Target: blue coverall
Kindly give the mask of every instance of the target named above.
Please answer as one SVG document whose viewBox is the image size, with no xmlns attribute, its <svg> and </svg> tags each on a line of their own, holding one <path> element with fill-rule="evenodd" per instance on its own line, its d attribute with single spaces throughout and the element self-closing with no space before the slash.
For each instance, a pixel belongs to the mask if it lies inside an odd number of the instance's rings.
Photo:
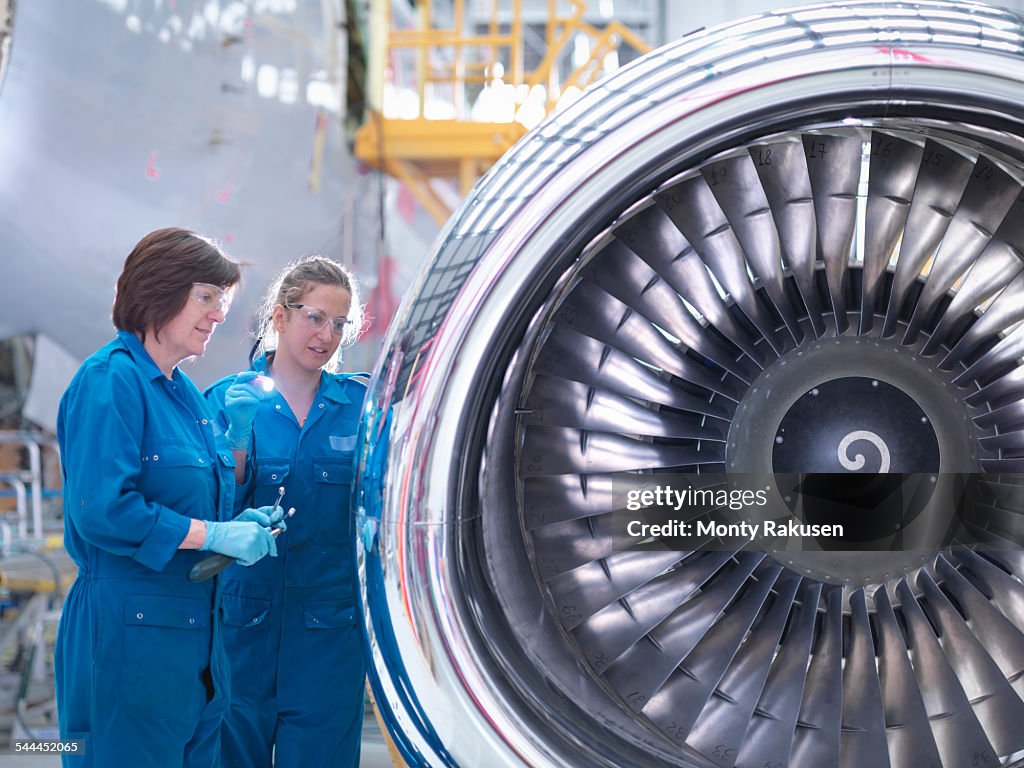
<svg viewBox="0 0 1024 768">
<path fill-rule="evenodd" d="M 223 729 L 222 764 L 226 768 L 269 768 L 274 747 L 277 768 L 355 768 L 359 763 L 363 711 L 365 666 L 356 603 L 355 537 L 351 500 L 356 434 L 366 385 L 362 379 L 322 372 L 318 391 L 302 428 L 281 393 L 273 391 L 256 410 L 244 484 L 236 489 L 236 507 L 274 504 L 280 486 L 286 488 L 282 506 L 297 508 L 277 542 L 278 557 L 265 559 L 248 568 L 232 566 L 224 572 L 225 642 L 232 674 L 232 698 Z M 222 409 L 226 390 L 235 379 L 232 375 L 205 392 L 214 408 Z M 267 356 L 256 359 L 252 369 L 267 372 Z M 226 430 L 227 419 L 220 410 L 219 426 Z"/>
<path fill-rule="evenodd" d="M 221 638 L 216 580 L 193 584 L 185 576 L 192 565 L 209 553 L 176 549 L 187 534 L 191 519 L 230 520 L 232 511 L 235 461 L 228 450 L 217 452 L 211 416 L 201 394 L 184 373 L 176 369 L 172 380 L 165 377 L 134 334 L 123 332 L 84 362 L 60 401 L 57 431 L 64 473 L 65 547 L 79 569 L 65 602 L 56 640 L 55 669 L 59 725 L 62 739 L 85 739 L 85 756 L 64 756 L 64 766 L 109 768 L 206 767 L 217 765 L 219 730 L 228 697 L 229 676 Z"/>
</svg>

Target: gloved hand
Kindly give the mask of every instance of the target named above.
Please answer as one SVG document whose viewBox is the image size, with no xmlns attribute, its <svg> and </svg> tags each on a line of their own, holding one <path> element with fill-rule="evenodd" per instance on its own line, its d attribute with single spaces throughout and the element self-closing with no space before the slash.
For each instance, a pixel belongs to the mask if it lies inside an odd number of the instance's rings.
<svg viewBox="0 0 1024 768">
<path fill-rule="evenodd" d="M 250 521 L 259 523 L 262 527 L 284 531 L 288 528 L 284 521 L 285 511 L 281 506 L 269 506 L 254 508 L 247 508 L 234 518 L 233 521 L 238 522 Z"/>
<path fill-rule="evenodd" d="M 251 566 L 266 555 L 277 556 L 276 542 L 269 529 L 252 520 L 240 521 L 233 521 L 227 522 L 206 522 L 206 538 L 200 549 L 211 551 L 237 558 L 238 562 L 244 566 Z"/>
<path fill-rule="evenodd" d="M 372 550 L 379 526 L 379 521 L 377 517 L 366 514 L 364 509 L 360 507 L 357 512 L 355 522 L 356 532 L 366 552 L 370 552 Z"/>
<path fill-rule="evenodd" d="M 253 422 L 260 402 L 268 397 L 270 392 L 254 381 L 260 374 L 254 371 L 245 371 L 237 375 L 234 382 L 229 386 L 225 393 L 224 407 L 229 423 L 225 435 L 229 447 L 233 450 L 243 450 L 248 448 L 251 436 Z"/>
</svg>

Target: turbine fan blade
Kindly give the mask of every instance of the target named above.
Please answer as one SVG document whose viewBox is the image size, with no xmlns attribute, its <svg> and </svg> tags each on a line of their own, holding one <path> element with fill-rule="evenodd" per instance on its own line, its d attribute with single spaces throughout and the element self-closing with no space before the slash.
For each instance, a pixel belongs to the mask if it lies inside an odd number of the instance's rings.
<svg viewBox="0 0 1024 768">
<path fill-rule="evenodd" d="M 687 239 L 720 285 L 760 332 L 776 356 L 786 349 L 783 341 L 777 338 L 774 329 L 776 322 L 756 294 L 750 280 L 742 249 L 718 204 L 707 182 L 699 175 L 677 183 L 657 193 L 654 198 Z"/>
<path fill-rule="evenodd" d="M 867 768 L 871 766 L 890 766 L 890 758 L 886 738 L 886 726 L 878 671 L 875 661 L 876 654 L 864 590 L 859 589 L 850 595 L 851 613 L 850 631 L 842 687 L 842 726 L 839 764 L 841 768 Z"/>
<path fill-rule="evenodd" d="M 916 282 L 944 236 L 973 170 L 973 162 L 957 151 L 929 138 L 925 146 L 903 237 L 882 333 L 883 337 L 889 337 L 894 333 L 912 285 Z"/>
<path fill-rule="evenodd" d="M 785 293 L 779 237 L 765 193 L 750 155 L 744 154 L 703 166 L 701 172 L 733 231 L 751 268 L 789 331 L 793 342 L 800 343 L 804 337 L 797 318 Z"/>
<path fill-rule="evenodd" d="M 803 143 L 813 197 L 818 239 L 818 249 L 824 264 L 837 334 L 842 334 L 848 328 L 847 309 L 845 294 L 849 259 L 853 243 L 857 210 L 857 195 L 861 172 L 862 141 L 859 136 L 816 134 L 804 134 Z"/>
<path fill-rule="evenodd" d="M 815 336 L 820 339 L 825 333 L 823 314 L 814 278 L 816 257 L 816 228 L 813 198 L 803 144 L 795 140 L 751 147 L 749 151 L 764 189 L 764 193 L 777 228 L 784 262 L 791 269 Z"/>
<path fill-rule="evenodd" d="M 872 329 L 883 276 L 907 220 L 923 152 L 919 145 L 879 131 L 873 131 L 871 141 L 865 243 L 859 332 L 862 336 Z"/>
</svg>

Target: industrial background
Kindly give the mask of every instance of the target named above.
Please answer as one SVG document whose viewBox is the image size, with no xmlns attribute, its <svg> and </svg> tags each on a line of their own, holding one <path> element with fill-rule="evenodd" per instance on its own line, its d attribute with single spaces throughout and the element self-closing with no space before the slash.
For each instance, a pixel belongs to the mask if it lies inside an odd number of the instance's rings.
<svg viewBox="0 0 1024 768">
<path fill-rule="evenodd" d="M 446 268 L 452 285 L 462 283 L 453 243 L 470 243 L 484 227 L 478 221 L 497 214 L 507 192 L 510 212 L 522 203 L 505 184 L 499 160 L 524 139 L 542 153 L 566 153 L 601 133 L 566 121 L 565 141 L 545 143 L 541 133 L 559 126 L 551 115 L 568 115 L 589 86 L 599 86 L 641 56 L 702 29 L 774 9 L 781 3 L 727 0 L 718 3 L 671 2 L 670 0 L 0 0 L 0 754 L 13 738 L 48 738 L 56 734 L 51 657 L 62 596 L 74 578 L 74 568 L 62 548 L 61 471 L 54 435 L 58 400 L 80 362 L 113 335 L 110 314 L 114 284 L 125 256 L 145 232 L 164 226 L 186 226 L 217 239 L 227 252 L 245 263 L 244 285 L 205 355 L 186 367 L 200 388 L 246 366 L 260 288 L 288 261 L 304 254 L 323 253 L 350 266 L 361 281 L 370 322 L 360 343 L 345 353 L 345 369 L 393 375 L 375 393 L 381 402 L 395 402 L 398 389 L 415 390 L 418 357 L 430 354 L 415 312 L 436 320 L 451 306 L 456 289 L 445 295 Z M 613 723 L 608 765 L 661 765 L 674 734 L 684 742 L 672 766 L 739 765 L 784 768 L 797 753 L 787 740 L 781 761 L 715 741 L 706 731 L 738 727 L 723 714 L 716 721 L 714 703 L 752 695 L 742 691 L 739 671 L 730 690 L 707 691 L 685 729 L 646 704 L 663 683 L 684 690 L 683 672 L 670 680 L 650 681 L 642 701 L 626 689 L 644 676 L 637 672 L 606 675 L 601 663 L 590 663 L 602 620 L 587 623 L 612 601 L 597 604 L 607 584 L 568 574 L 599 564 L 616 599 L 676 574 L 672 589 L 685 592 L 697 571 L 718 579 L 720 602 L 712 612 L 706 600 L 687 620 L 709 632 L 715 617 L 747 611 L 779 624 L 776 638 L 789 626 L 813 620 L 798 612 L 768 617 L 757 613 L 764 606 L 737 586 L 727 594 L 729 578 L 739 582 L 763 566 L 741 558 L 712 564 L 713 557 L 677 567 L 677 561 L 661 561 L 632 582 L 609 558 L 590 557 L 582 539 L 544 539 L 544 528 L 526 521 L 528 564 L 502 561 L 487 548 L 500 530 L 478 532 L 482 552 L 518 578 L 522 568 L 541 575 L 547 591 L 537 604 L 549 607 L 574 597 L 593 612 L 539 627 L 536 638 L 508 631 L 521 646 L 547 641 L 553 631 L 575 654 L 570 660 L 545 659 L 515 682 L 487 680 L 508 699 L 506 688 L 561 685 L 560 674 L 592 676 L 586 694 L 618 703 L 609 711 L 595 710 L 597 719 Z M 651 229 L 670 220 L 650 213 L 661 204 L 654 189 L 667 180 L 664 173 L 649 188 L 624 190 L 622 198 L 601 214 L 620 228 L 596 233 L 580 231 L 573 258 L 593 263 L 593 273 L 584 274 L 576 294 L 568 295 L 571 279 L 547 275 L 545 288 L 559 294 L 561 312 L 595 313 L 573 326 L 553 314 L 511 323 L 532 345 L 509 339 L 491 376 L 496 387 L 521 375 L 522 401 L 571 412 L 573 407 L 558 399 L 578 394 L 574 388 L 543 389 L 555 377 L 587 383 L 567 367 L 588 367 L 587 343 L 619 333 L 601 325 L 600 308 L 616 300 L 644 313 L 641 290 L 634 295 L 626 287 L 638 275 L 613 265 L 627 263 L 628 222 Z M 1018 559 L 984 563 L 976 571 L 991 570 L 992 585 L 981 590 L 1003 612 L 996 618 L 977 605 L 962 641 L 965 654 L 978 645 L 967 636 L 989 618 L 1000 628 L 1005 657 L 994 661 L 979 651 L 971 682 L 963 689 L 937 678 L 955 674 L 946 667 L 918 681 L 927 705 L 962 695 L 974 707 L 982 700 L 1000 701 L 1006 717 L 1024 715 L 1024 656 L 1019 657 L 1024 602 Z M 766 120 L 754 132 L 730 125 L 728 142 L 694 158 L 688 170 L 717 181 L 710 157 L 751 143 L 826 136 L 833 177 L 841 176 L 844 168 L 856 168 L 848 196 L 863 217 L 883 217 L 868 201 L 867 169 L 874 153 L 882 153 L 872 121 L 890 115 L 870 113 L 866 100 L 848 113 L 821 92 L 821 112 L 811 109 L 791 122 Z M 434 765 L 491 766 L 515 764 L 492 762 L 482 736 L 479 745 L 467 747 L 468 733 L 451 737 L 458 715 L 457 705 L 425 698 L 384 709 L 384 719 L 417 735 L 397 743 L 382 736 L 369 710 L 363 765 L 382 766 L 420 760 Z M 1020 134 L 1003 138 L 993 126 L 959 130 L 951 123 L 962 113 L 956 100 L 937 97 L 905 122 L 883 125 L 909 154 L 931 141 L 944 142 L 981 167 L 986 162 L 1017 184 L 1024 178 Z M 881 745 L 864 740 L 862 759 L 844 757 L 844 767 L 891 764 L 892 768 L 994 766 L 1020 759 L 1024 748 L 989 710 L 979 716 L 987 746 L 974 749 L 973 762 L 913 762 L 920 756 L 891 736 L 886 752 L 885 727 L 913 736 L 915 721 L 873 720 L 867 710 L 862 723 L 883 723 Z M 734 33 L 728 55 L 741 56 L 748 41 L 768 48 L 770 35 L 798 29 L 808 41 L 839 34 L 844 23 L 850 36 L 871 28 L 871 18 L 833 6 L 819 15 L 781 14 L 777 27 L 764 24 Z M 741 294 L 711 274 L 711 294 L 731 295 L 749 318 L 719 321 L 699 300 L 683 293 L 703 329 L 715 324 L 723 333 L 694 340 L 694 349 L 726 339 L 756 360 L 778 329 L 763 330 L 757 310 L 748 311 Z M 882 646 L 895 641 L 891 626 L 874 616 L 888 613 L 874 603 L 863 611 L 865 635 L 853 628 L 860 616 L 856 597 L 840 608 L 838 597 L 821 612 L 833 611 L 836 633 L 871 639 L 877 646 L 871 658 L 848 657 L 866 665 L 864 674 L 884 667 Z M 549 473 L 552 478 L 587 472 L 572 462 L 569 431 L 538 423 L 517 426 L 507 442 L 536 447 L 546 461 L 563 462 L 563 473 Z M 648 444 L 663 449 L 643 466 L 682 466 L 690 461 L 672 457 L 662 438 L 680 428 L 670 417 L 643 432 L 645 422 L 625 401 L 610 403 L 609 419 L 630 423 L 619 431 L 649 437 Z M 672 369 L 653 351 L 665 339 L 641 328 L 617 350 L 638 381 L 653 368 Z M 782 606 L 784 595 L 795 604 L 817 598 L 810 575 L 823 573 L 819 562 L 808 562 L 804 582 L 763 580 L 762 603 L 771 589 L 772 606 Z M 489 509 L 489 496 L 507 491 L 530 509 L 550 505 L 550 497 L 525 471 L 515 477 L 520 486 L 502 485 L 480 491 L 480 509 Z M 527 609 L 493 587 L 494 603 L 465 598 L 495 633 Z M 831 322 L 836 337 L 845 335 L 839 313 L 815 318 L 807 295 L 808 318 L 778 312 L 782 329 L 799 342 L 802 327 L 822 338 Z M 759 273 L 756 248 L 743 241 L 742 281 L 756 273 L 775 306 L 781 297 L 813 289 Z M 939 307 L 926 322 L 928 335 L 957 326 L 955 317 L 945 324 L 946 294 L 971 283 L 954 273 L 931 297 L 930 310 Z M 535 741 L 510 746 L 523 765 L 559 765 L 565 744 L 538 747 Z M 867 277 L 855 279 L 851 301 L 851 317 L 876 298 L 904 290 L 887 281 L 882 289 Z M 951 37 L 971 38 L 962 28 L 974 3 L 932 3 L 932 19 L 949 19 Z M 504 728 L 527 728 L 546 711 L 539 704 L 528 715 L 495 715 Z M 733 199 L 707 196 L 725 211 L 722 221 L 754 199 L 737 191 Z M 686 58 L 660 60 L 666 82 L 689 75 Z M 502 424 L 501 396 L 480 407 L 479 424 Z M 717 251 L 683 223 L 673 222 L 711 263 Z M 53 758 L 0 755 L 0 765 L 57 765 Z M 771 205 L 793 191 L 753 175 Z M 629 112 L 631 99 L 612 91 L 605 102 L 610 115 Z M 881 270 L 898 276 L 895 257 L 889 260 L 902 225 L 895 225 Z M 914 192 L 891 185 L 877 195 L 911 205 Z M 865 583 L 886 584 L 855 558 L 846 564 Z M 673 371 L 689 395 L 702 385 L 699 373 Z M 1014 217 L 969 222 L 989 236 Z M 899 612 L 902 634 L 943 623 L 931 615 L 907 629 L 907 619 Z M 1015 16 L 991 16 L 990 27 L 1013 33 Z M 1019 420 L 1004 427 L 989 419 L 988 439 L 1019 429 Z M 823 301 L 842 302 L 829 278 L 820 278 Z M 373 635 L 375 653 L 389 658 L 387 633 Z M 470 453 L 495 435 L 462 435 Z M 951 623 L 935 632 L 948 646 L 961 627 Z M 993 412 L 1020 401 L 1017 388 L 992 406 Z M 398 683 L 387 676 L 376 694 L 397 696 Z M 642 98 L 656 105 L 659 84 L 650 78 Z M 985 580 L 978 576 L 949 576 L 941 594 L 956 593 L 955 579 Z M 911 16 L 914 4 L 893 4 L 892 18 Z M 913 135 L 912 117 L 932 121 L 924 132 Z M 651 266 L 667 253 L 636 251 Z M 963 217 L 985 210 L 989 197 L 964 210 Z M 491 467 L 516 461 L 495 450 Z M 665 250 L 682 235 L 661 230 Z M 401 341 L 389 325 L 398 316 L 398 326 L 410 333 Z M 938 722 L 949 714 L 938 705 L 927 722 Z M 994 472 L 1020 472 L 1013 463 L 987 468 Z M 487 623 L 495 605 L 506 613 L 496 623 Z M 385 530 L 380 546 L 401 549 Z M 431 279 L 443 284 L 433 296 L 423 286 Z M 885 337 L 884 322 L 900 323 L 893 312 L 875 331 Z M 843 721 L 844 734 L 857 731 L 856 721 Z M 944 560 L 920 571 L 942 573 Z M 426 582 L 436 574 L 427 565 L 420 574 Z M 1008 338 L 1016 320 L 997 329 Z M 971 571 L 970 564 L 954 563 L 956 573 Z M 506 278 L 505 270 L 494 271 L 493 285 Z M 571 700 L 575 689 L 559 688 L 559 695 Z M 571 216 L 553 205 L 549 217 Z M 584 749 L 579 765 L 595 764 Z M 645 392 L 661 391 L 655 376 Z M 432 273 L 420 272 L 433 253 Z M 735 373 L 742 380 L 749 372 L 739 363 Z M 402 296 L 414 294 L 402 316 Z M 625 451 L 620 443 L 609 443 L 607 451 Z M 685 412 L 679 401 L 658 401 Z M 1001 2 L 1023 12 L 1024 2 Z M 992 297 L 979 289 L 979 306 Z M 445 751 L 452 744 L 462 751 L 455 757 Z M 424 509 L 435 499 L 424 490 Z M 967 238 L 954 244 L 969 253 Z M 635 653 L 617 646 L 619 658 Z M 853 247 L 864 249 L 864 232 Z M 574 231 L 554 240 L 570 242 Z M 465 653 L 479 654 L 467 640 Z M 728 420 L 714 409 L 700 411 Z M 403 649 L 403 636 L 389 639 Z M 884 15 L 885 2 L 871 12 Z M 687 55 L 699 60 L 699 46 Z M 702 127 L 714 137 L 715 124 Z"/>
</svg>

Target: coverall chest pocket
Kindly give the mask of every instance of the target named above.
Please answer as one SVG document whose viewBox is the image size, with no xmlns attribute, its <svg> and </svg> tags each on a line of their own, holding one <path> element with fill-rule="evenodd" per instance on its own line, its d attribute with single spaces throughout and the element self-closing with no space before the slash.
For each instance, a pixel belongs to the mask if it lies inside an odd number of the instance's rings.
<svg viewBox="0 0 1024 768">
<path fill-rule="evenodd" d="M 196 499 L 216 499 L 214 476 L 218 470 L 203 448 L 189 444 L 184 441 L 153 441 L 144 442 L 140 459 L 140 471 L 138 489 L 146 499 L 179 510 L 194 510 Z M 206 517 L 211 511 L 191 516 Z"/>
<path fill-rule="evenodd" d="M 255 471 L 256 497 L 257 506 L 274 503 L 280 486 L 287 486 L 287 480 L 289 473 L 289 461 L 282 459 L 260 459 Z"/>
<path fill-rule="evenodd" d="M 343 456 L 319 457 L 313 458 L 314 481 L 332 486 L 339 485 L 351 486 L 354 477 L 353 458 L 352 451 Z"/>
<path fill-rule="evenodd" d="M 352 540 L 350 505 L 354 472 L 352 451 L 340 456 L 314 457 L 312 465 L 313 469 L 313 479 L 317 489 L 317 536 L 319 546 L 340 547 Z"/>
<path fill-rule="evenodd" d="M 184 467 L 197 467 L 204 468 L 208 467 L 209 462 L 198 447 L 191 446 L 182 441 L 163 441 L 155 440 L 146 442 L 142 448 L 141 462 L 143 471 L 154 471 L 167 470 Z"/>
<path fill-rule="evenodd" d="M 205 691 L 200 682 L 203 671 L 210 664 L 209 653 L 211 641 L 211 608 L 207 600 L 163 595 L 130 595 L 123 598 L 123 658 L 120 700 L 137 716 L 151 718 L 194 718 L 205 703 Z"/>
</svg>

